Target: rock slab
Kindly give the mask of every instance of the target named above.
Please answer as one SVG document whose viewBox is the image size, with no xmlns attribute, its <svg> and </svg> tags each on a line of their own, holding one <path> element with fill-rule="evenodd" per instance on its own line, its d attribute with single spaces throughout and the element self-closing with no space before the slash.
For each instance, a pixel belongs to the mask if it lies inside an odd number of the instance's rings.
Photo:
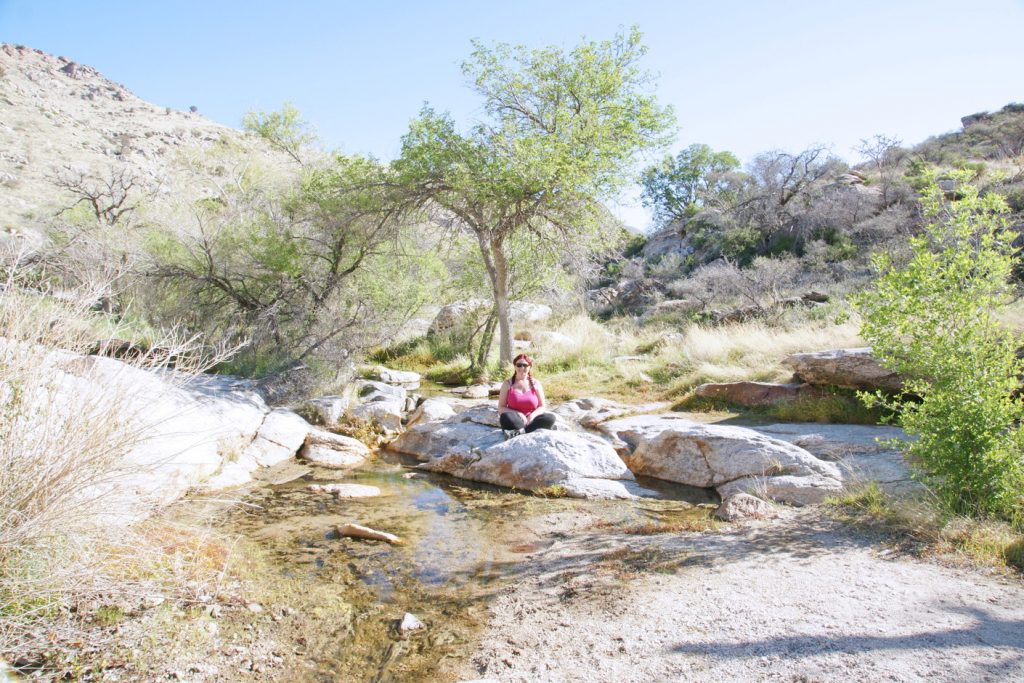
<svg viewBox="0 0 1024 683">
<path fill-rule="evenodd" d="M 420 469 L 444 473 L 464 479 L 530 491 L 553 489 L 568 496 L 584 498 L 633 498 L 633 494 L 623 482 L 632 482 L 634 478 L 612 447 L 603 439 L 594 435 L 565 431 L 541 430 L 506 440 L 498 427 L 497 412 L 493 407 L 482 405 L 441 422 L 421 424 L 407 431 L 389 445 L 389 449 L 413 455 L 423 462 Z"/>
<path fill-rule="evenodd" d="M 804 382 L 815 385 L 827 385 L 864 390 L 880 390 L 894 392 L 902 390 L 903 381 L 898 374 L 883 367 L 872 355 L 870 347 L 862 347 L 807 353 L 793 354 L 783 359 L 782 363 L 793 370 L 797 378 Z"/>
<path fill-rule="evenodd" d="M 796 505 L 814 503 L 842 489 L 840 470 L 835 463 L 820 460 L 805 450 L 788 442 L 771 438 L 747 428 L 696 423 L 676 415 L 627 417 L 604 423 L 601 428 L 620 444 L 620 452 L 633 473 L 703 488 L 715 487 L 723 497 L 733 492 L 745 492 Z"/>
</svg>

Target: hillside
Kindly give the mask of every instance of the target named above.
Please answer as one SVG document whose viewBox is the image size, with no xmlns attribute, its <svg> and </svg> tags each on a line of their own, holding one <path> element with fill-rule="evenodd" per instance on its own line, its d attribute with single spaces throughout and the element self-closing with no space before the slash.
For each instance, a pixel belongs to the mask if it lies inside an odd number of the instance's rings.
<svg viewBox="0 0 1024 683">
<path fill-rule="evenodd" d="M 147 190 L 166 192 L 180 170 L 181 153 L 191 150 L 208 150 L 221 143 L 257 152 L 265 164 L 287 164 L 258 137 L 212 122 L 198 113 L 178 111 L 143 101 L 122 85 L 109 80 L 92 67 L 23 46 L 0 44 L 0 187 L 0 234 L 8 237 L 20 231 L 41 231 L 56 212 L 75 201 L 59 182 L 61 178 L 78 173 L 100 175 L 127 168 Z"/>
<path fill-rule="evenodd" d="M 591 298 L 594 310 L 604 315 L 641 314 L 654 305 L 669 303 L 697 319 L 730 319 L 729 313 L 741 307 L 757 315 L 776 314 L 779 302 L 814 291 L 843 296 L 864 286 L 871 278 L 870 256 L 878 251 L 900 254 L 924 224 L 919 195 L 933 177 L 950 200 L 957 194 L 957 182 L 969 182 L 984 194 L 995 193 L 1003 196 L 1010 210 L 1005 219 L 1012 230 L 1024 232 L 1024 105 L 1010 104 L 997 111 L 963 116 L 961 130 L 933 137 L 913 147 L 903 147 L 897 139 L 877 135 L 864 141 L 860 150 L 864 161 L 852 167 L 820 146 L 798 152 L 768 151 L 758 155 L 743 168 L 725 151 L 729 163 L 715 168 L 711 149 L 697 144 L 647 171 L 644 196 L 664 223 L 644 240 L 634 240 L 626 252 L 606 264 L 604 277 Z"/>
</svg>

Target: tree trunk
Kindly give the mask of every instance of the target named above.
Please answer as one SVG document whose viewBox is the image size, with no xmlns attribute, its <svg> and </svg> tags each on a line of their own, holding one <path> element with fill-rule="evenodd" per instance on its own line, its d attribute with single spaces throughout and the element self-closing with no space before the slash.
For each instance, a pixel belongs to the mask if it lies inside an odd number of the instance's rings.
<svg viewBox="0 0 1024 683">
<path fill-rule="evenodd" d="M 491 284 L 499 330 L 500 362 L 504 365 L 510 364 L 512 359 L 510 313 L 510 307 L 508 297 L 508 271 L 507 260 L 503 251 L 503 239 L 499 236 L 491 236 L 480 230 L 475 230 L 483 261 Z"/>
<path fill-rule="evenodd" d="M 479 374 L 486 369 L 488 356 L 493 342 L 494 333 L 497 321 L 497 317 L 493 307 L 487 318 L 483 327 L 478 349 L 475 357 L 471 363 L 471 370 L 475 374 Z"/>
<path fill-rule="evenodd" d="M 499 240 L 492 240 L 491 245 L 495 276 L 493 283 L 494 287 L 495 305 L 498 320 L 499 336 L 500 361 L 502 365 L 511 365 L 512 357 L 510 311 L 510 303 L 508 297 L 508 273 L 507 262 L 503 250 L 503 243 Z"/>
</svg>

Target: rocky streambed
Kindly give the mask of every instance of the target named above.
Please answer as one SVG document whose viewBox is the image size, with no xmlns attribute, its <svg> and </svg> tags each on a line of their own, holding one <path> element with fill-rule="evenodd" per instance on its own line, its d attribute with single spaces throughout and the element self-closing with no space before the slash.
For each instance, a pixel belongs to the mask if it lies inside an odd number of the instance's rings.
<svg viewBox="0 0 1024 683">
<path fill-rule="evenodd" d="M 309 466 L 301 477 L 281 483 L 259 485 L 227 503 L 224 497 L 190 499 L 179 512 L 183 519 L 205 518 L 219 533 L 240 536 L 244 544 L 259 547 L 266 560 L 252 575 L 265 597 L 247 603 L 238 624 L 224 618 L 218 655 L 231 663 L 205 669 L 183 660 L 179 667 L 190 674 L 189 680 L 222 680 L 228 668 L 248 680 L 318 681 L 323 680 L 374 681 L 458 680 L 455 670 L 472 655 L 478 636 L 489 620 L 488 608 L 495 596 L 515 585 L 528 570 L 532 557 L 571 533 L 571 518 L 605 534 L 654 525 L 702 528 L 709 526 L 716 499 L 709 491 L 643 479 L 661 499 L 587 500 L 537 496 L 416 470 L 410 457 L 384 452 L 358 470 L 343 472 Z M 350 522 L 398 535 L 398 543 L 341 536 L 338 528 Z M 347 497 L 349 492 L 365 493 L 377 489 L 380 495 Z"/>
</svg>

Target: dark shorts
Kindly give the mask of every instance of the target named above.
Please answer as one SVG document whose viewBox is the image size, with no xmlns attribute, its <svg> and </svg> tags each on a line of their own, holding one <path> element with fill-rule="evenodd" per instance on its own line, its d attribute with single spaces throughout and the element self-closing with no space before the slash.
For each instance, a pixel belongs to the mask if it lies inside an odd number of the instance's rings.
<svg viewBox="0 0 1024 683">
<path fill-rule="evenodd" d="M 512 430 L 524 429 L 528 433 L 541 429 L 552 429 L 555 423 L 556 418 L 554 414 L 546 413 L 537 416 L 530 424 L 526 425 L 524 419 L 520 413 L 501 413 L 500 418 L 501 429 Z"/>
</svg>

